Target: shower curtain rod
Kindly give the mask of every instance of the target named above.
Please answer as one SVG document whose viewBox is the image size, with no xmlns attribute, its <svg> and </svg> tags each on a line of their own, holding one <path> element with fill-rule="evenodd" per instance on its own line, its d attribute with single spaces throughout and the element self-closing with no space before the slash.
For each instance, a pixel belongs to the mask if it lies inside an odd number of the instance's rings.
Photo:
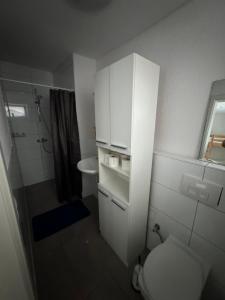
<svg viewBox="0 0 225 300">
<path fill-rule="evenodd" d="M 44 87 L 52 89 L 59 89 L 73 92 L 76 90 L 72 89 L 71 89 L 59 87 L 48 85 L 41 84 L 28 82 L 24 81 L 15 80 L 2 77 L 0 77 L 0 80 L 5 81 L 17 83 L 25 84 L 33 86 L 37 86 Z"/>
</svg>

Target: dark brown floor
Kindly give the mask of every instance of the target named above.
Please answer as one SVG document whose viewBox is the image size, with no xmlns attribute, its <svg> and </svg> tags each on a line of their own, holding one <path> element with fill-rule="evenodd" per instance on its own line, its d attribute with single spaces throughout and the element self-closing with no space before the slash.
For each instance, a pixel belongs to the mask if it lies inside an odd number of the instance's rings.
<svg viewBox="0 0 225 300">
<path fill-rule="evenodd" d="M 34 242 L 34 254 L 39 300 L 110 300 L 143 299 L 140 295 L 134 292 L 131 287 L 130 280 L 132 269 L 128 270 L 118 258 L 100 235 L 98 228 L 98 212 L 97 199 L 93 197 L 89 197 L 83 200 L 85 204 L 91 212 L 90 216 L 49 237 L 38 242 Z M 28 188 L 28 194 L 30 213 L 31 217 L 59 206 L 56 199 L 54 182 L 48 181 L 33 186 Z"/>
</svg>

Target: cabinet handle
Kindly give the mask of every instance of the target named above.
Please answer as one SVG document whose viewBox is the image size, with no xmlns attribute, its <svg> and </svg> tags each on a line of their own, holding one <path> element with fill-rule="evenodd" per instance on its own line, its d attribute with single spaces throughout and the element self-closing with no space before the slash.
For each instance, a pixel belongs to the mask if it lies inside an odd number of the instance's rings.
<svg viewBox="0 0 225 300">
<path fill-rule="evenodd" d="M 108 197 L 108 195 L 99 189 L 98 190 L 99 192 L 106 197 Z"/>
<path fill-rule="evenodd" d="M 124 211 L 127 209 L 125 208 L 118 203 L 113 199 L 111 201 L 117 206 Z"/>
<path fill-rule="evenodd" d="M 101 141 L 100 140 L 96 140 L 97 143 L 106 144 L 107 144 L 107 142 Z"/>
<path fill-rule="evenodd" d="M 126 150 L 127 148 L 127 147 L 114 144 L 111 144 L 112 147 L 114 147 Z"/>
</svg>

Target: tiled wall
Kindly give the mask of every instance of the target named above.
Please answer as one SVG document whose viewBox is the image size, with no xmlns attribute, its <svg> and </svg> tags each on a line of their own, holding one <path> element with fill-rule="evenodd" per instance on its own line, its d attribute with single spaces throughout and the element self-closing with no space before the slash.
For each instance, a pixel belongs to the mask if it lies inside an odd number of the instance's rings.
<svg viewBox="0 0 225 300">
<path fill-rule="evenodd" d="M 7 101 L 10 103 L 26 104 L 27 108 L 27 116 L 24 118 L 15 118 L 11 119 L 12 131 L 20 133 L 24 132 L 27 136 L 20 138 L 15 138 L 15 142 L 20 163 L 24 185 L 29 185 L 53 178 L 53 159 L 52 154 L 45 152 L 41 146 L 37 143 L 37 139 L 43 137 L 48 139 L 49 141 L 46 145 L 47 149 L 51 150 L 51 139 L 48 132 L 45 127 L 43 121 L 39 122 L 38 116 L 35 103 L 34 92 L 34 87 L 29 85 L 2 81 L 3 90 Z M 53 81 L 52 74 L 46 71 L 38 70 L 10 63 L 6 62 L 0 62 L 0 76 L 6 78 L 10 79 L 35 83 L 51 85 Z M 42 96 L 41 103 L 41 107 L 49 128 L 50 126 L 49 97 L 49 90 L 50 89 L 36 86 L 37 94 Z"/>
<path fill-rule="evenodd" d="M 169 234 L 172 234 L 190 246 L 196 252 L 212 265 L 212 271 L 207 286 L 209 290 L 207 294 L 213 295 L 213 299 L 225 299 L 225 167 L 213 165 L 196 160 L 187 159 L 163 153 L 155 153 L 154 157 L 152 182 L 150 202 L 150 210 L 148 240 L 148 246 L 150 249 L 159 244 L 159 240 L 156 234 L 151 231 L 156 222 L 160 225 L 162 235 L 165 239 Z M 218 184 L 224 187 L 220 200 L 219 206 L 215 207 L 211 207 L 183 195 L 180 191 L 181 180 L 184 173 L 199 177 L 203 180 L 209 180 Z"/>
</svg>

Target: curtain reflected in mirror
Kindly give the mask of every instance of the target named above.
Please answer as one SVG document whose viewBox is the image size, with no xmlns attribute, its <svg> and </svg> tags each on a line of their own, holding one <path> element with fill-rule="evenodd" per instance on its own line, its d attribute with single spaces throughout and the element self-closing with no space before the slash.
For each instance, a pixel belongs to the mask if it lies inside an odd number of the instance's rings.
<svg viewBox="0 0 225 300">
<path fill-rule="evenodd" d="M 200 158 L 214 163 L 225 165 L 225 80 L 221 80 L 213 83 L 210 97 L 208 113 L 206 121 L 205 130 L 202 142 L 201 150 L 200 154 Z"/>
</svg>

